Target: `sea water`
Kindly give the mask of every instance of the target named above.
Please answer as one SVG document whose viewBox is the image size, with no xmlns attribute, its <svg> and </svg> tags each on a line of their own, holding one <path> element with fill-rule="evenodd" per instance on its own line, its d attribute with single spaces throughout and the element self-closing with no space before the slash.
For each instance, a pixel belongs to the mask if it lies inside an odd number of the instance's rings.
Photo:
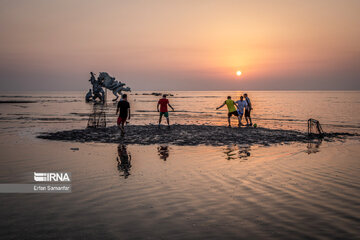
<svg viewBox="0 0 360 240">
<path fill-rule="evenodd" d="M 355 137 L 340 141 L 328 142 L 297 143 L 264 147 L 246 144 L 215 147 L 208 146 L 132 145 L 51 141 L 35 138 L 41 132 L 86 127 L 90 114 L 100 111 L 105 112 L 107 126 L 116 125 L 116 104 L 111 102 L 112 96 L 108 93 L 106 106 L 84 102 L 85 92 L 2 92 L 0 98 L 0 183 L 25 183 L 32 172 L 72 172 L 72 193 L 62 194 L 0 194 L 0 239 L 36 238 L 137 239 L 141 238 L 190 239 L 206 238 L 215 239 L 302 239 L 306 238 L 343 239 L 353 239 L 359 236 L 360 189 L 359 138 Z M 248 92 L 254 109 L 252 113 L 253 121 L 262 127 L 307 131 L 307 118 L 314 118 L 320 121 L 325 131 L 359 133 L 360 125 L 360 92 L 332 92 L 312 91 L 276 92 Z M 170 92 L 169 102 L 176 110 L 170 113 L 171 124 L 192 124 L 227 125 L 226 107 L 216 111 L 229 94 L 236 101 L 243 92 Z M 129 125 L 157 124 L 158 116 L 156 105 L 159 97 L 147 92 L 131 92 L 128 97 L 131 105 L 132 117 Z M 123 165 L 120 160 L 125 154 L 130 163 Z"/>
</svg>

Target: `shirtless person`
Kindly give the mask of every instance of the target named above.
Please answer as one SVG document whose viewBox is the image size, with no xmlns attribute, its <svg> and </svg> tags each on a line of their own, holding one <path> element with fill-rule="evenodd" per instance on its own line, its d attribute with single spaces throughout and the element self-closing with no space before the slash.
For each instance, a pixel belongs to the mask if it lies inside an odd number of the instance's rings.
<svg viewBox="0 0 360 240">
<path fill-rule="evenodd" d="M 245 93 L 244 96 L 245 100 L 247 104 L 247 106 L 245 108 L 245 117 L 247 124 L 247 126 L 252 126 L 252 120 L 250 114 L 251 114 L 251 110 L 253 110 L 252 105 L 247 93 Z M 250 121 L 250 125 L 249 123 Z"/>
</svg>

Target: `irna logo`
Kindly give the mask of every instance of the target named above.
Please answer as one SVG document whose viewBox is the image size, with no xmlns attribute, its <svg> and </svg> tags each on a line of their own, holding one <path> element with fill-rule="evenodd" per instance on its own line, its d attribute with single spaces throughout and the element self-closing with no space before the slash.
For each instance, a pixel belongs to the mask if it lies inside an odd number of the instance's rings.
<svg viewBox="0 0 360 240">
<path fill-rule="evenodd" d="M 70 182 L 70 174 L 68 173 L 40 173 L 34 172 L 34 180 L 37 182 Z"/>
</svg>

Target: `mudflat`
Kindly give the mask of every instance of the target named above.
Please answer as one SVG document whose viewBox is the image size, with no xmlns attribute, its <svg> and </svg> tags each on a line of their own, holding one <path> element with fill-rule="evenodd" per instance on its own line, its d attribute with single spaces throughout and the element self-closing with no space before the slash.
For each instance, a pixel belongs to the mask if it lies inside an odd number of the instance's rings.
<svg viewBox="0 0 360 240">
<path fill-rule="evenodd" d="M 299 131 L 263 128 L 244 127 L 238 128 L 237 127 L 231 128 L 222 126 L 200 125 L 177 125 L 166 126 L 150 125 L 134 125 L 126 126 L 126 134 L 122 137 L 119 129 L 115 126 L 104 128 L 90 128 L 44 133 L 40 134 L 38 138 L 53 140 L 60 140 L 82 142 L 94 142 L 113 143 L 136 144 L 144 145 L 155 144 L 169 144 L 187 146 L 199 145 L 222 146 L 232 144 L 245 144 L 250 145 L 257 144 L 266 146 L 272 144 L 292 142 L 308 142 L 314 140 L 314 137 L 310 137 L 305 133 Z M 344 133 L 328 133 L 323 136 L 324 141 L 331 141 L 335 138 L 344 138 L 348 136 L 354 136 L 354 134 Z"/>
</svg>

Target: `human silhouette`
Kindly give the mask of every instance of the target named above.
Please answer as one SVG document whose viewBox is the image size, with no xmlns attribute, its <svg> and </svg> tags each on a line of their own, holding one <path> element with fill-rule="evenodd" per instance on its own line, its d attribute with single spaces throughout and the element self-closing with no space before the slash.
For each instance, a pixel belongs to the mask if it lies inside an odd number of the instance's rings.
<svg viewBox="0 0 360 240">
<path fill-rule="evenodd" d="M 118 156 L 116 159 L 118 164 L 117 166 L 118 170 L 121 176 L 124 176 L 125 180 L 130 175 L 131 163 L 131 155 L 127 150 L 127 149 L 126 145 L 122 144 L 119 144 L 118 149 Z M 122 173 L 124 174 L 121 175 L 121 172 Z"/>
<path fill-rule="evenodd" d="M 169 150 L 168 146 L 164 145 L 165 146 L 159 146 L 158 149 L 158 154 L 160 158 L 161 159 L 165 161 L 166 161 L 169 156 Z"/>
</svg>

